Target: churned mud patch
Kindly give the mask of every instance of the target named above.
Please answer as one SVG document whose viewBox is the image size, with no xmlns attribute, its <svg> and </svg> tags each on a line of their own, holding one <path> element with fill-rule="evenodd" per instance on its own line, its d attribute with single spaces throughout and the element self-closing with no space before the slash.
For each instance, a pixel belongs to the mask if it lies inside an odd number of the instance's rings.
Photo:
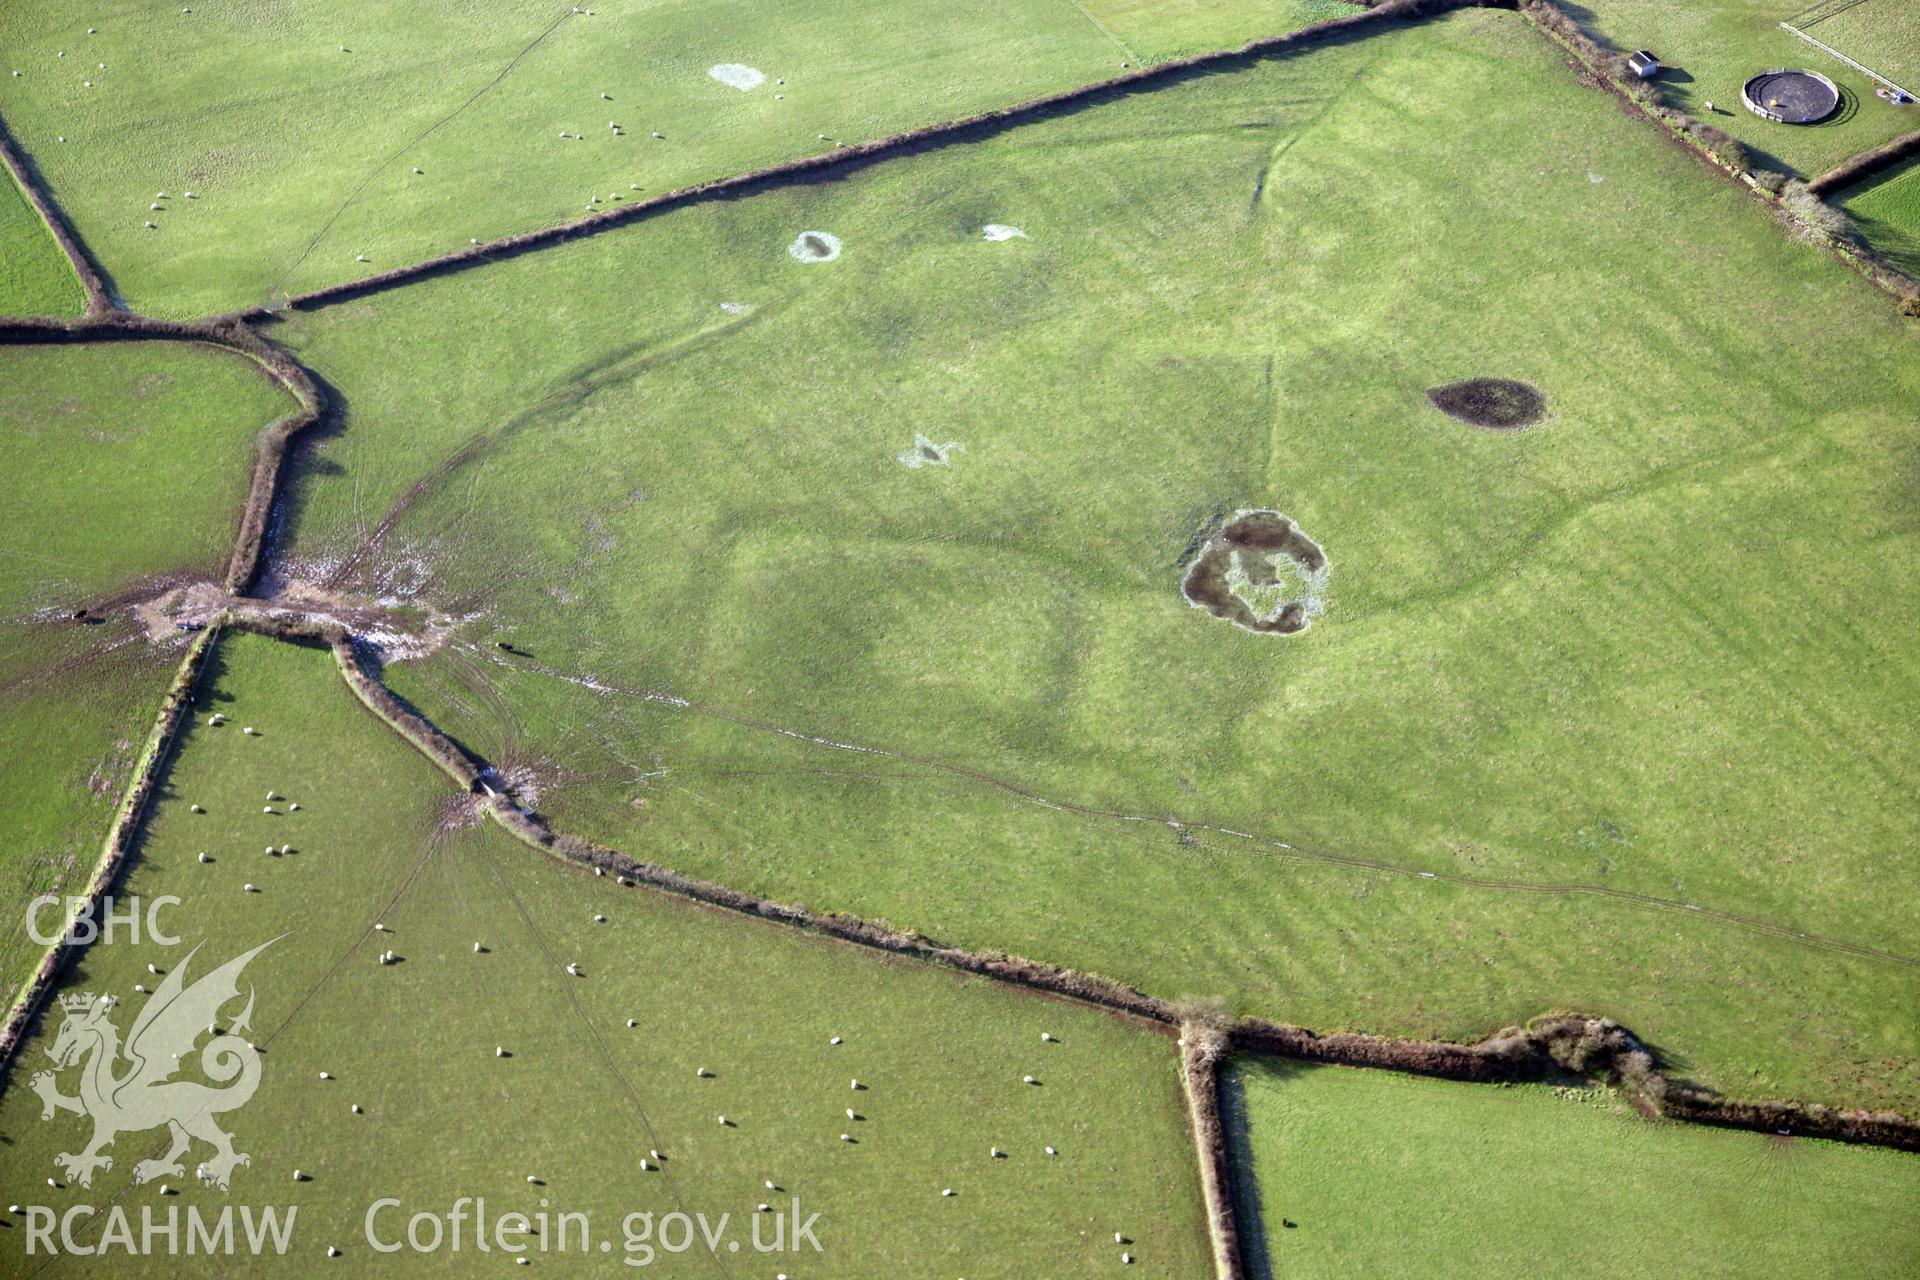
<svg viewBox="0 0 1920 1280">
<path fill-rule="evenodd" d="M 766 78 L 765 74 L 747 64 L 725 63 L 712 66 L 708 71 L 708 75 L 716 81 L 742 91 L 752 90 L 765 82 Z"/>
<path fill-rule="evenodd" d="M 916 469 L 926 466 L 945 466 L 950 464 L 952 454 L 964 449 L 964 445 L 958 441 L 936 443 L 922 433 L 916 433 L 913 447 L 897 455 L 897 460 L 906 467 Z"/>
<path fill-rule="evenodd" d="M 1428 389 L 1428 398 L 1441 411 L 1458 420 L 1487 429 L 1510 430 L 1533 424 L 1544 415 L 1546 404 L 1544 396 L 1532 386 L 1515 380 L 1491 378 L 1477 378 Z"/>
<path fill-rule="evenodd" d="M 803 231 L 788 248 L 789 254 L 797 260 L 807 264 L 831 261 L 839 256 L 842 248 L 841 241 L 829 233 L 818 231 Z"/>
<path fill-rule="evenodd" d="M 1204 541 L 1183 579 L 1182 594 L 1189 604 L 1251 631 L 1270 634 L 1292 634 L 1305 629 L 1312 618 L 1324 612 L 1329 565 L 1323 550 L 1283 515 L 1269 509 L 1242 510 Z"/>
</svg>

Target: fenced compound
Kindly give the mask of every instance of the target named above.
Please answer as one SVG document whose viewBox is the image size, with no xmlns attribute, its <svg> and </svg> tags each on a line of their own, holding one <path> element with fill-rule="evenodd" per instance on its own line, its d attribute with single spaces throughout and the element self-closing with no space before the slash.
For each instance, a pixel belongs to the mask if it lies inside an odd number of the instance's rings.
<svg viewBox="0 0 1920 1280">
<path fill-rule="evenodd" d="M 1920 32 L 1906 38 L 1898 34 L 1907 29 L 1901 20 L 1907 0 L 1823 0 L 1779 23 L 1782 29 L 1910 101 L 1917 97 L 1913 90 L 1895 80 L 1897 74 L 1910 85 L 1920 82 L 1910 71 L 1908 60 L 1899 57 L 1901 48 L 1882 49 L 1877 42 L 1864 39 L 1863 32 L 1872 29 L 1894 40 L 1906 39 L 1915 58 L 1920 61 Z M 1831 42 L 1851 48 L 1859 57 L 1872 59 L 1876 66 L 1856 59 Z"/>
</svg>

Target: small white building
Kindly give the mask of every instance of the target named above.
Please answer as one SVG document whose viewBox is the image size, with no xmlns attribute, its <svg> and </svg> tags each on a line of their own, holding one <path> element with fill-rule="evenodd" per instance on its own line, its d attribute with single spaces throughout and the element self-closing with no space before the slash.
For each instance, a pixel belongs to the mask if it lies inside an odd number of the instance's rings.
<svg viewBox="0 0 1920 1280">
<path fill-rule="evenodd" d="M 1634 52 L 1627 58 L 1627 66 L 1639 78 L 1644 80 L 1653 77 L 1660 69 L 1660 62 L 1652 52 L 1643 49 Z"/>
</svg>

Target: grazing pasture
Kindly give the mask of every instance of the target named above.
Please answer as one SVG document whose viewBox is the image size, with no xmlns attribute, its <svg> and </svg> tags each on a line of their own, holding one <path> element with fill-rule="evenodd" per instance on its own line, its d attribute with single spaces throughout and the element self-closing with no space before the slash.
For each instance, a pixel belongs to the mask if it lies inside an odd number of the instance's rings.
<svg viewBox="0 0 1920 1280">
<path fill-rule="evenodd" d="M 399 1240 L 413 1211 L 446 1212 L 460 1196 L 485 1197 L 490 1214 L 578 1211 L 619 1251 L 630 1212 L 729 1214 L 739 1256 L 656 1258 L 670 1274 L 1109 1275 L 1130 1250 L 1133 1276 L 1206 1276 L 1206 1235 L 1171 1038 L 1161 1031 L 923 964 L 898 961 L 617 884 L 513 841 L 351 697 L 326 651 L 232 635 L 222 639 L 123 893 L 180 896 L 166 918 L 180 945 L 96 945 L 71 975 L 65 990 L 117 993 L 130 1011 L 197 945 L 187 981 L 270 939 L 240 983 L 254 998 L 251 1026 L 229 1030 L 261 1046 L 258 1093 L 220 1119 L 251 1163 L 233 1170 L 226 1194 L 201 1186 L 192 1170 L 210 1151 L 196 1143 L 179 1170 L 136 1185 L 134 1167 L 166 1146 L 160 1132 L 124 1134 L 90 1187 L 42 1188 L 57 1152 L 77 1150 L 87 1128 L 70 1114 L 48 1123 L 20 1072 L 39 1069 L 62 1019 L 58 1007 L 25 1049 L 0 1104 L 0 1177 L 14 1200 L 142 1207 L 298 1206 L 288 1256 L 222 1260 L 222 1274 L 469 1274 L 512 1258 L 465 1253 L 375 1255 L 363 1232 L 369 1208 L 382 1195 L 404 1202 L 375 1218 L 381 1241 Z M 764 1203 L 789 1214 L 796 1197 L 822 1248 L 776 1257 L 753 1253 L 750 1222 Z M 568 1274 L 608 1274 L 599 1246 L 565 1253 L 555 1228 L 529 1238 L 534 1264 Z M 178 1275 L 179 1260 L 112 1254 L 116 1274 Z M 19 1218 L 0 1231 L 0 1271 L 26 1275 Z M 65 1257 L 35 1275 L 83 1274 L 100 1260 Z M 235 998 L 217 1020 L 227 1031 L 245 1000 Z"/>
<path fill-rule="evenodd" d="M 1097 28 L 1110 35 L 1115 47 L 1139 66 L 1220 49 L 1235 48 L 1251 40 L 1354 14 L 1357 6 L 1342 0 L 1099 0 L 1067 0 L 1082 9 Z"/>
<path fill-rule="evenodd" d="M 1909 474 L 1920 363 L 1888 300 L 1589 87 L 1516 14 L 1474 11 L 1214 74 L 826 182 L 683 210 L 585 241 L 287 318 L 270 329 L 339 393 L 342 426 L 298 461 L 279 572 L 464 617 L 454 645 L 386 676 L 426 714 L 524 780 L 555 824 L 677 869 L 783 899 L 867 916 L 1314 1025 L 1469 1038 L 1554 1007 L 1614 1015 L 1664 1048 L 1682 1071 L 1730 1091 L 1909 1106 L 1920 1100 L 1913 902 L 1886 889 L 1913 877 L 1919 612 Z M 1182 571 L 1218 521 L 1257 508 L 1293 520 L 1325 555 L 1324 614 L 1293 636 L 1226 626 L 1182 598 Z M 1493 431 L 1446 416 L 1428 391 L 1483 377 L 1527 384 L 1545 405 L 1532 425 Z M 799 261 L 787 250 L 806 231 L 837 238 L 833 261 Z"/>
<path fill-rule="evenodd" d="M 510 0 L 410 6 L 234 0 L 188 7 L 104 0 L 84 13 L 56 5 L 0 9 L 0 111 L 123 296 L 146 313 L 180 318 L 238 309 L 570 219 L 632 199 L 1119 75 L 1120 53 L 1070 0 L 950 4 L 919 0 L 792 0 L 773 8 L 747 0 L 530 6 Z M 709 73 L 736 63 L 765 76 L 744 90 Z"/>
<path fill-rule="evenodd" d="M 253 436 L 291 403 L 244 359 L 185 343 L 0 346 L 0 547 L 7 561 L 0 579 L 0 767 L 0 879 L 10 927 L 0 932 L 0 981 L 9 997 L 43 952 L 18 922 L 26 903 L 38 893 L 80 893 L 99 859 L 102 839 L 185 643 L 184 635 L 153 644 L 127 606 L 171 580 L 220 575 L 230 547 L 248 475 Z"/>
<path fill-rule="evenodd" d="M 1267 1267 L 1250 1273 L 1303 1278 L 1363 1275 L 1455 1277 L 1544 1272 L 1566 1277 L 1795 1278 L 1810 1275 L 1901 1278 L 1920 1268 L 1920 1239 L 1912 1225 L 1920 1199 L 1920 1160 L 1884 1150 L 1692 1126 L 1648 1123 L 1608 1090 L 1546 1086 L 1492 1088 L 1371 1071 L 1241 1060 L 1228 1066 L 1223 1102 L 1241 1188 L 1242 1238 Z"/>
</svg>

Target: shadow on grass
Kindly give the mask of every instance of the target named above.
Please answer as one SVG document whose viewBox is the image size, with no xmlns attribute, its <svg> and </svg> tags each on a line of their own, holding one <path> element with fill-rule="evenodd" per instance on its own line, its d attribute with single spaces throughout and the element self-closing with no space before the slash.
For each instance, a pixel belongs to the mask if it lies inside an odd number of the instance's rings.
<svg viewBox="0 0 1920 1280">
<path fill-rule="evenodd" d="M 1278 1059 L 1236 1057 L 1222 1067 L 1219 1077 L 1219 1104 L 1228 1157 L 1232 1195 L 1244 1270 L 1249 1280 L 1273 1280 L 1277 1276 L 1258 1170 L 1253 1159 L 1245 1080 L 1249 1075 L 1280 1082 L 1320 1068 Z"/>
</svg>

